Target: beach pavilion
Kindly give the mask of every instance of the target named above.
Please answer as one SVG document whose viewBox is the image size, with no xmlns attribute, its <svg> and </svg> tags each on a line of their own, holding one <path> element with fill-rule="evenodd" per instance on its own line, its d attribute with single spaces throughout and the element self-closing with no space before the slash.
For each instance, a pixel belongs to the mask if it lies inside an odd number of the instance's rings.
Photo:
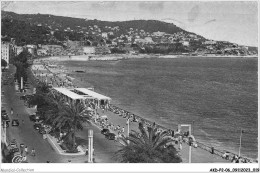
<svg viewBox="0 0 260 173">
<path fill-rule="evenodd" d="M 83 101 L 87 98 L 81 95 L 79 95 L 73 92 L 68 89 L 64 88 L 53 88 L 53 91 L 64 99 L 69 103 L 76 103 L 80 102 L 84 104 L 85 102 Z"/>
<path fill-rule="evenodd" d="M 95 105 L 100 108 L 101 106 L 105 106 L 106 107 L 110 104 L 111 98 L 95 92 L 90 90 L 86 88 L 76 88 L 72 91 L 80 95 L 83 95 L 91 97 L 93 100 Z"/>
</svg>

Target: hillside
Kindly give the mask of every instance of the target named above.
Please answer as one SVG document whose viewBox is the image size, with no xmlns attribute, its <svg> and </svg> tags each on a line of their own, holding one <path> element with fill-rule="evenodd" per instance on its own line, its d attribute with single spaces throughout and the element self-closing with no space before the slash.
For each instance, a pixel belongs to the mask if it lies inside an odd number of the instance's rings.
<svg viewBox="0 0 260 173">
<path fill-rule="evenodd" d="M 206 54 L 239 55 L 256 54 L 257 52 L 257 48 L 244 46 L 229 42 L 209 40 L 197 34 L 186 31 L 172 23 L 154 20 L 144 20 L 118 21 L 112 22 L 108 21 L 92 20 L 44 14 L 18 14 L 11 12 L 2 11 L 1 28 L 3 41 L 10 41 L 12 37 L 18 46 L 22 46 L 28 44 L 41 45 L 52 44 L 61 45 L 65 48 L 71 48 L 71 45 L 68 45 L 68 41 L 74 41 L 75 52 L 77 52 L 79 46 L 96 46 L 100 45 L 107 46 L 115 53 L 124 52 L 128 52 L 133 50 L 142 53 L 147 53 L 178 54 L 183 53 Z"/>
<path fill-rule="evenodd" d="M 178 33 L 176 32 L 181 32 L 190 33 L 172 24 L 160 21 L 152 20 L 138 20 L 130 21 L 116 22 L 112 22 L 96 20 L 89 20 L 77 18 L 58 16 L 42 14 L 18 14 L 11 12 L 2 11 L 2 19 L 8 18 L 11 19 L 28 22 L 35 25 L 39 24 L 43 24 L 46 26 L 51 26 L 53 30 L 54 29 L 65 29 L 69 27 L 73 30 L 77 30 L 79 27 L 87 27 L 95 25 L 98 25 L 102 30 L 106 26 L 110 27 L 114 27 L 118 26 L 124 30 L 125 29 L 132 28 L 140 30 L 142 29 L 148 32 L 154 32 L 158 31 L 165 32 L 171 34 Z"/>
<path fill-rule="evenodd" d="M 154 20 L 140 20 L 117 22 L 113 22 L 94 20 L 90 20 L 75 18 L 59 16 L 40 14 L 18 14 L 11 12 L 2 11 L 2 35 L 7 35 L 13 37 L 20 43 L 20 39 L 16 37 L 22 33 L 20 32 L 25 32 L 28 38 L 33 37 L 29 34 L 27 29 L 32 26 L 35 32 L 35 26 L 41 26 L 43 31 L 44 29 L 46 34 L 50 34 L 50 31 L 55 31 L 56 33 L 55 37 L 62 42 L 68 38 L 71 40 L 77 40 L 81 37 L 86 36 L 85 33 L 89 31 L 89 27 L 98 26 L 102 32 L 108 32 L 110 28 L 119 27 L 120 29 L 114 35 L 114 37 L 127 34 L 129 27 L 139 31 L 143 30 L 148 33 L 151 33 L 159 31 L 171 34 L 182 32 L 185 34 L 189 34 L 190 33 L 176 26 L 176 25 Z M 9 27 L 11 22 L 15 27 L 13 28 L 19 28 L 17 33 L 14 29 Z M 70 33 L 64 33 L 64 31 L 69 31 Z M 18 27 L 22 25 L 24 27 Z M 24 28 L 24 31 L 21 30 Z M 27 41 L 31 42 L 30 40 Z"/>
</svg>

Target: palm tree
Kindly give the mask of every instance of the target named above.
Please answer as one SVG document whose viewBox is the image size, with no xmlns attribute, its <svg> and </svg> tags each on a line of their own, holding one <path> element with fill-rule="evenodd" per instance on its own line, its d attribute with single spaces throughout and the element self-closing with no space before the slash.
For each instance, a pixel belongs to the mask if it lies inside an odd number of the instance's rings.
<svg viewBox="0 0 260 173">
<path fill-rule="evenodd" d="M 118 161 L 126 163 L 126 162 L 135 163 L 161 163 L 166 162 L 177 163 L 181 162 L 181 158 L 179 156 L 177 151 L 173 145 L 170 145 L 173 141 L 166 131 L 160 132 L 158 130 L 155 126 L 145 128 L 142 121 L 139 125 L 139 129 L 140 133 L 133 131 L 130 133 L 129 137 L 125 137 L 121 138 L 122 148 L 116 152 L 115 156 Z"/>
<path fill-rule="evenodd" d="M 74 150 L 76 147 L 75 138 L 76 140 L 75 133 L 78 131 L 83 129 L 83 123 L 87 122 L 91 123 L 89 121 L 91 118 L 89 112 L 82 103 L 78 102 L 74 103 L 65 103 L 65 102 L 58 101 L 55 103 L 58 109 L 58 113 L 57 111 L 56 114 L 50 114 L 48 120 L 52 120 L 52 124 L 55 129 L 66 129 L 67 133 L 67 134 L 64 139 L 65 139 L 67 146 L 70 150 Z"/>
</svg>

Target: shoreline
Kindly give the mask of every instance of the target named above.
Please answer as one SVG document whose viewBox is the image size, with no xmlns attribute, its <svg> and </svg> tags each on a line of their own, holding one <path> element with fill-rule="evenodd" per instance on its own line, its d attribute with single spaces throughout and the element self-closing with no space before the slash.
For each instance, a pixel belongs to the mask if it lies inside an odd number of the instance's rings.
<svg viewBox="0 0 260 173">
<path fill-rule="evenodd" d="M 238 55 L 216 55 L 212 54 L 208 55 L 194 55 L 196 56 L 190 55 L 186 55 L 178 54 L 174 55 L 168 54 L 169 55 L 149 54 L 140 54 L 136 55 L 130 54 L 118 54 L 98 55 L 94 55 L 91 54 L 87 55 L 70 55 L 72 56 L 66 55 L 56 56 L 40 57 L 39 59 L 45 60 L 46 59 L 53 61 L 116 61 L 120 60 L 137 59 L 148 59 L 152 58 L 157 59 L 166 59 L 185 58 L 258 58 L 258 55 L 236 56 Z"/>
<path fill-rule="evenodd" d="M 76 86 L 85 87 L 85 85 L 86 81 L 83 82 L 83 81 L 76 80 L 78 81 L 73 80 L 73 82 Z M 64 67 L 61 69 L 66 69 L 67 73 L 68 72 L 70 71 L 67 69 L 62 65 L 59 64 L 59 65 Z M 157 124 L 158 126 L 163 128 L 164 129 L 168 129 L 166 128 L 161 125 Z M 246 158 L 247 158 L 251 160 L 255 160 L 255 159 L 247 157 L 243 157 Z M 143 118 L 140 116 L 137 117 L 141 117 L 141 118 L 146 120 L 147 122 L 147 119 Z M 221 153 L 219 149 L 215 149 L 215 150 L 220 152 Z M 199 143 L 203 145 L 205 146 L 203 147 L 207 146 L 199 142 L 197 143 Z M 51 61 L 54 59 L 46 59 Z M 233 155 L 233 154 L 231 151 L 230 153 Z M 72 75 L 70 74 L 68 73 L 68 75 Z M 150 122 L 149 119 L 148 122 Z M 76 77 L 75 79 L 77 79 Z"/>
</svg>

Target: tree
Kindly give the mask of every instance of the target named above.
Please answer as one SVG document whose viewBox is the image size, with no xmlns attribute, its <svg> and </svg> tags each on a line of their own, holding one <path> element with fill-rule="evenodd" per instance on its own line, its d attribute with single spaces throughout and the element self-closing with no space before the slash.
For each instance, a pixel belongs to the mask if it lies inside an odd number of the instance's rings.
<svg viewBox="0 0 260 173">
<path fill-rule="evenodd" d="M 134 131 L 130 133 L 129 137 L 125 137 L 121 138 L 123 146 L 120 150 L 116 152 L 115 156 L 118 161 L 125 163 L 162 163 L 167 162 L 174 163 L 178 163 L 182 161 L 178 154 L 178 153 L 174 146 L 169 144 L 173 143 L 173 139 L 170 137 L 166 131 L 160 132 L 158 130 L 155 126 L 145 128 L 143 123 L 139 123 L 139 129 L 140 133 Z M 128 142 L 129 139 L 129 144 Z"/>
<path fill-rule="evenodd" d="M 77 146 L 75 142 L 76 136 L 75 138 L 75 133 L 78 131 L 83 129 L 83 123 L 88 122 L 90 122 L 89 121 L 91 117 L 89 113 L 85 108 L 83 104 L 79 102 L 74 103 L 70 103 L 58 101 L 56 104 L 59 110 L 56 115 L 53 115 L 48 118 L 52 120 L 52 124 L 54 128 L 59 129 L 66 129 L 67 133 L 67 134 L 64 138 L 65 143 L 68 148 L 68 149 L 72 150 L 72 151 L 76 149 Z"/>
<path fill-rule="evenodd" d="M 1 67 L 4 67 L 4 70 L 7 66 L 7 62 L 3 59 L 1 59 Z"/>
</svg>

